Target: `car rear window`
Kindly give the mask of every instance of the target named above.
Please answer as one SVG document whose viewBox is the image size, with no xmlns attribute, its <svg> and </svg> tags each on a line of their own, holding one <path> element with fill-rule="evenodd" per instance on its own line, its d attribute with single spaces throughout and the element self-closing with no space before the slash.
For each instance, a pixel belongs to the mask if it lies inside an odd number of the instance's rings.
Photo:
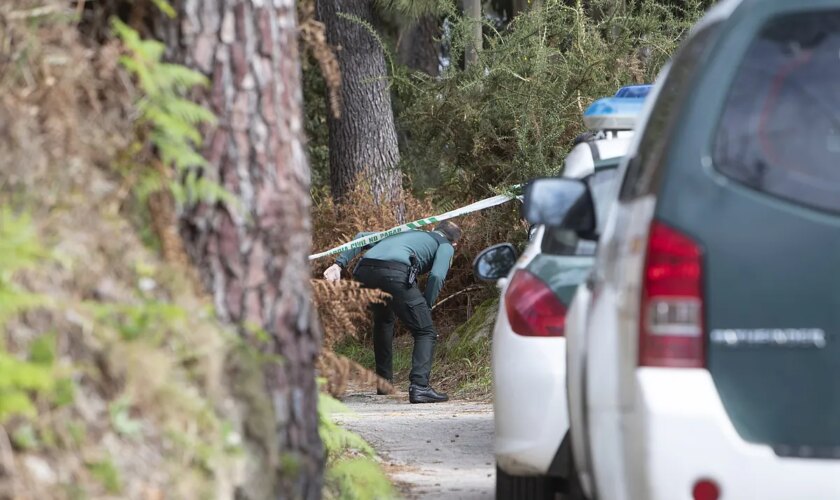
<svg viewBox="0 0 840 500">
<path fill-rule="evenodd" d="M 713 147 L 713 158 L 716 168 L 724 174 L 757 190 L 819 209 L 836 212 L 840 210 L 840 11 L 823 11 L 780 16 L 764 26 L 746 53 L 728 95 Z"/>
<path fill-rule="evenodd" d="M 663 81 L 658 83 L 661 87 L 644 129 L 635 155 L 630 159 L 619 196 L 622 201 L 627 201 L 651 194 L 657 189 L 662 173 L 663 161 L 670 138 L 684 104 L 688 98 L 696 76 L 707 52 L 717 39 L 720 22 L 715 22 L 699 30 L 678 50 Z"/>
</svg>

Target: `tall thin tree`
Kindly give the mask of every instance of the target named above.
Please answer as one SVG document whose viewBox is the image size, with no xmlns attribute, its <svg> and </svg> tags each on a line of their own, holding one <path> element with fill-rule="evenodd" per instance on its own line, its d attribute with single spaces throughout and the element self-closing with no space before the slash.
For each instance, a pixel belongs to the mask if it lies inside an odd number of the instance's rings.
<svg viewBox="0 0 840 500">
<path fill-rule="evenodd" d="M 374 13 L 372 0 L 317 0 L 318 17 L 325 24 L 328 43 L 336 48 L 341 74 L 341 117 L 328 116 L 330 168 L 330 180 L 333 198 L 340 202 L 347 193 L 360 183 L 368 183 L 377 202 L 399 200 L 402 194 L 401 175 L 398 166 L 400 158 L 389 87 L 385 53 L 380 41 L 373 31 Z"/>
<path fill-rule="evenodd" d="M 267 402 L 275 414 L 259 424 L 271 439 L 259 443 L 256 430 L 249 437 L 253 448 L 262 454 L 262 462 L 248 467 L 254 478 L 266 476 L 264 468 L 269 467 L 268 481 L 251 481 L 237 497 L 252 499 L 275 498 L 320 499 L 323 470 L 323 450 L 317 427 L 317 390 L 313 368 L 320 342 L 319 329 L 311 308 L 307 255 L 310 249 L 309 173 L 303 146 L 301 74 L 297 43 L 295 3 L 291 1 L 231 0 L 181 0 L 178 4 L 178 21 L 164 25 L 173 58 L 207 75 L 212 83 L 202 100 L 218 116 L 218 124 L 208 132 L 204 154 L 219 182 L 239 199 L 239 206 L 202 206 L 186 218 L 184 232 L 186 243 L 213 296 L 218 315 L 240 326 L 243 336 L 260 326 L 268 335 L 268 347 L 263 347 L 279 361 L 267 363 L 264 369 Z"/>
<path fill-rule="evenodd" d="M 478 62 L 478 56 L 483 44 L 481 9 L 481 0 L 461 0 L 464 17 L 468 20 L 470 32 L 469 42 L 466 47 L 465 52 L 464 66 L 468 68 Z"/>
</svg>

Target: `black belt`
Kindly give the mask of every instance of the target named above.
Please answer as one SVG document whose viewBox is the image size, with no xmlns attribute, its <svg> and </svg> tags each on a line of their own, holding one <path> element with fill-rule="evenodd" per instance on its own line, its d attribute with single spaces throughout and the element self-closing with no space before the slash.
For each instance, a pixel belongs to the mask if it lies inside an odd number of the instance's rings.
<svg viewBox="0 0 840 500">
<path fill-rule="evenodd" d="M 399 262 L 387 261 L 369 258 L 362 258 L 359 262 L 357 267 L 366 267 L 381 268 L 409 273 L 410 266 Z"/>
</svg>

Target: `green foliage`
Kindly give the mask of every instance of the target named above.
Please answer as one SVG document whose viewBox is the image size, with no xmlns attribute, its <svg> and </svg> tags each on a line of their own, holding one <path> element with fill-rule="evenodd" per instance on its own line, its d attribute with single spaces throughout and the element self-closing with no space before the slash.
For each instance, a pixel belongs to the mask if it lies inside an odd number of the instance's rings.
<svg viewBox="0 0 840 500">
<path fill-rule="evenodd" d="M 334 413 L 348 411 L 339 401 L 324 393 L 319 393 L 318 411 L 319 425 L 319 432 L 327 453 L 326 487 L 324 496 L 328 499 L 355 500 L 370 500 L 394 498 L 393 489 L 389 480 L 380 467 L 374 460 L 375 453 L 368 443 L 360 436 L 336 424 L 329 416 Z"/>
<path fill-rule="evenodd" d="M 404 17 L 410 20 L 415 20 L 425 15 L 441 15 L 454 13 L 456 10 L 455 2 L 451 0 L 374 0 L 377 7 L 388 13 L 395 13 Z"/>
<path fill-rule="evenodd" d="M 66 423 L 66 428 L 74 446 L 79 447 L 83 445 L 87 438 L 87 428 L 83 421 L 72 420 Z"/>
<path fill-rule="evenodd" d="M 169 303 L 150 299 L 138 304 L 108 304 L 92 303 L 88 304 L 94 311 L 97 318 L 114 327 L 119 333 L 123 340 L 132 341 L 143 337 L 147 340 L 154 341 L 162 339 L 165 333 L 182 323 L 186 318 L 186 311 L 179 306 Z"/>
<path fill-rule="evenodd" d="M 48 257 L 47 253 L 42 247 L 38 241 L 35 227 L 29 217 L 24 215 L 16 216 L 6 207 L 0 207 L 0 326 L 4 325 L 11 317 L 19 313 L 44 303 L 46 299 L 42 296 L 25 292 L 14 285 L 11 280 L 13 274 L 23 269 L 32 267 Z"/>
<path fill-rule="evenodd" d="M 162 12 L 167 16 L 174 19 L 177 15 L 177 13 L 170 3 L 166 0 L 152 0 L 152 3 Z"/>
<path fill-rule="evenodd" d="M 378 464 L 369 459 L 363 458 L 353 458 L 342 460 L 329 467 L 326 473 L 326 482 L 340 492 L 339 498 L 343 500 L 369 500 L 390 499 L 394 498 L 394 492 L 391 483 Z M 325 495 L 328 499 L 331 495 Z"/>
<path fill-rule="evenodd" d="M 369 339 L 360 339 L 348 337 L 334 347 L 334 352 L 358 363 L 364 367 L 373 370 L 375 369 L 375 363 L 374 352 Z M 393 350 L 393 370 L 397 377 L 401 377 L 410 371 L 412 360 L 412 345 L 401 342 L 402 336 L 395 339 Z"/>
<path fill-rule="evenodd" d="M 437 351 L 439 366 L 437 370 L 444 374 L 447 381 L 453 385 L 452 393 L 459 396 L 481 397 L 488 396 L 492 389 L 492 374 L 490 368 L 491 342 L 492 329 L 496 319 L 499 303 L 498 296 L 481 303 L 467 321 L 456 328 Z"/>
<path fill-rule="evenodd" d="M 0 207 L 0 327 L 5 328 L 6 323 L 16 314 L 45 303 L 45 299 L 41 296 L 23 291 L 12 282 L 13 275 L 20 270 L 33 267 L 46 258 L 47 254 L 38 241 L 37 234 L 30 218 L 25 216 L 15 216 L 5 207 Z M 42 337 L 36 340 L 33 348 L 32 361 L 24 361 L 7 352 L 2 341 L 0 341 L 0 425 L 11 416 L 16 415 L 35 416 L 34 396 L 49 391 L 54 387 L 55 380 L 52 365 L 55 351 L 49 351 L 49 340 Z"/>
<path fill-rule="evenodd" d="M 325 97 L 328 91 L 327 87 L 316 60 L 310 55 L 302 55 L 302 71 L 304 99 L 304 126 L 307 139 L 306 146 L 311 174 L 311 180 L 313 191 L 330 185 L 329 172 L 329 143 L 327 119 L 327 115 L 330 111 Z"/>
<path fill-rule="evenodd" d="M 132 419 L 130 415 L 131 407 L 131 401 L 124 397 L 112 402 L 109 406 L 109 412 L 112 428 L 119 434 L 126 437 L 136 437 L 142 432 L 142 425 L 138 420 Z"/>
<path fill-rule="evenodd" d="M 341 411 L 346 411 L 346 407 L 337 400 L 324 393 L 319 393 L 318 411 L 319 425 L 319 433 L 324 444 L 328 459 L 335 459 L 348 450 L 353 450 L 369 457 L 374 455 L 373 449 L 358 435 L 339 426 L 330 418 L 331 414 Z"/>
<path fill-rule="evenodd" d="M 53 388 L 54 380 L 52 368 L 17 359 L 3 350 L 0 350 L 0 424 L 10 416 L 17 414 L 29 416 L 34 416 L 36 412 L 32 394 L 49 391 Z"/>
<path fill-rule="evenodd" d="M 391 52 L 385 42 L 376 29 L 370 22 L 357 16 L 343 12 L 337 12 L 337 16 L 347 21 L 358 25 L 370 34 L 381 48 L 388 62 L 389 67 L 393 74 L 394 68 L 394 61 Z M 387 78 L 387 75 L 382 75 L 382 78 Z M 361 82 L 366 84 L 371 82 Z"/>
<path fill-rule="evenodd" d="M 119 494 L 122 490 L 122 482 L 119 471 L 110 459 L 93 462 L 87 464 L 88 469 L 95 478 L 102 483 L 108 493 L 115 494 Z"/>
<path fill-rule="evenodd" d="M 187 94 L 193 87 L 209 85 L 204 75 L 180 65 L 161 62 L 165 51 L 165 45 L 155 40 L 145 40 L 134 30 L 115 17 L 112 21 L 112 29 L 125 46 L 128 54 L 120 58 L 121 64 L 135 77 L 142 96 L 137 105 L 140 115 L 137 121 L 141 136 L 146 134 L 164 167 L 173 169 L 173 176 L 168 170 L 146 166 L 138 169 L 141 177 L 135 192 L 142 201 L 155 192 L 169 188 L 180 205 L 186 205 L 202 202 L 224 201 L 232 206 L 236 205 L 235 197 L 203 173 L 210 166 L 198 150 L 202 143 L 202 136 L 199 127 L 205 124 L 214 124 L 216 119 L 212 112 L 188 99 Z M 163 0 L 158 0 L 157 4 L 166 13 L 175 11 Z M 134 155 L 144 150 L 142 144 L 135 144 Z M 138 165 L 133 162 L 128 165 L 129 169 L 137 169 Z"/>
<path fill-rule="evenodd" d="M 34 340 L 30 346 L 30 353 L 29 357 L 31 362 L 40 365 L 52 365 L 56 357 L 56 337 L 54 332 L 50 334 L 42 335 Z"/>
<path fill-rule="evenodd" d="M 66 377 L 57 379 L 54 385 L 51 397 L 53 404 L 57 407 L 62 407 L 67 406 L 73 403 L 75 399 L 76 385 L 72 379 L 72 378 Z"/>
<path fill-rule="evenodd" d="M 454 59 L 440 79 L 418 74 L 397 73 L 395 87 L 402 105 L 397 121 L 409 139 L 402 166 L 419 184 L 413 186 L 418 192 L 433 186 L 441 198 L 458 200 L 490 194 L 495 188 L 517 184 L 536 176 L 558 173 L 575 136 L 583 131 L 581 115 L 593 99 L 612 94 L 622 85 L 652 81 L 690 26 L 701 14 L 700 1 L 690 0 L 675 7 L 652 0 L 628 0 L 626 11 L 605 18 L 593 15 L 582 7 L 569 7 L 561 0 L 546 0 L 543 7 L 522 13 L 500 33 L 488 24 L 485 29 L 485 43 L 478 63 L 463 71 Z M 451 15 L 451 54 L 461 54 L 468 40 L 468 20 Z"/>
<path fill-rule="evenodd" d="M 17 449 L 26 450 L 33 450 L 39 447 L 39 442 L 35 431 L 32 425 L 26 422 L 25 424 L 18 426 L 11 435 L 11 441 Z"/>
</svg>

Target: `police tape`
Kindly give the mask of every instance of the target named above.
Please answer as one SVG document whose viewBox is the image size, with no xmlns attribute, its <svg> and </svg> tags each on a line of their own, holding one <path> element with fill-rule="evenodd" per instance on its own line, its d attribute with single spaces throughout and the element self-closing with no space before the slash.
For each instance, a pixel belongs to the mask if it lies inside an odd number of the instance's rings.
<svg viewBox="0 0 840 500">
<path fill-rule="evenodd" d="M 426 225 L 436 223 L 459 216 L 497 206 L 507 202 L 515 198 L 521 199 L 521 196 L 502 194 L 476 202 L 466 206 L 435 216 L 425 218 L 403 224 L 384 231 L 372 234 L 355 239 L 347 243 L 323 252 L 315 254 L 309 256 L 309 260 L 315 260 L 327 256 L 341 253 L 348 250 L 363 247 L 381 240 L 387 237 L 407 231 L 414 230 Z M 516 189 L 520 186 L 515 186 L 510 189 Z"/>
</svg>

